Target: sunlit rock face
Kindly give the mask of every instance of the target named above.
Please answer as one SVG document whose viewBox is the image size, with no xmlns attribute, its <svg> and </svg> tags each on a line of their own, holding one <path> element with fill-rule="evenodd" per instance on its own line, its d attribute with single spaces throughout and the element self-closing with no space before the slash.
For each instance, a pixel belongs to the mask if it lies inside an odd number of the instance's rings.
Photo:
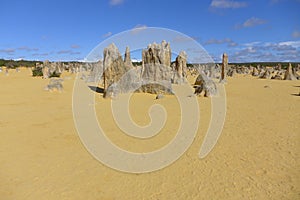
<svg viewBox="0 0 300 200">
<path fill-rule="evenodd" d="M 152 43 L 154 44 L 149 44 L 147 49 L 143 50 L 142 55 L 142 66 L 141 75 L 142 85 L 139 91 L 149 93 L 160 94 L 158 93 L 172 94 L 171 80 L 172 76 L 171 61 L 171 51 L 170 44 L 163 40 L 161 44 Z"/>
<path fill-rule="evenodd" d="M 117 82 L 121 79 L 124 74 L 131 69 L 132 69 L 132 66 L 126 65 L 125 64 L 119 51 L 117 47 L 112 43 L 106 48 L 104 50 L 103 66 L 104 70 L 103 76 L 104 96 L 105 98 L 109 97 L 113 97 L 118 95 L 118 93 L 121 93 L 126 92 L 126 88 L 123 88 L 121 83 L 120 85 L 119 83 L 119 87 L 116 87 Z"/>
<path fill-rule="evenodd" d="M 177 84 L 181 84 L 186 82 L 187 70 L 187 55 L 185 51 L 181 51 L 177 57 L 176 58 L 174 69 L 173 80 L 172 78 L 172 83 Z"/>
</svg>

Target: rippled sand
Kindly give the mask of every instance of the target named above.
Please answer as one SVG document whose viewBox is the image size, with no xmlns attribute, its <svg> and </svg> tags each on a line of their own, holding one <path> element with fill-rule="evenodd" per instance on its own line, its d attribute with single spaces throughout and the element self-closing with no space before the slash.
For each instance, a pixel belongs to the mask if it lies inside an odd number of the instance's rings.
<svg viewBox="0 0 300 200">
<path fill-rule="evenodd" d="M 146 174 L 131 174 L 119 172 L 107 167 L 96 160 L 90 155 L 82 144 L 77 134 L 73 120 L 72 109 L 72 92 L 75 75 L 64 74 L 64 92 L 48 92 L 43 89 L 49 81 L 38 78 L 33 78 L 29 69 L 24 68 L 18 73 L 11 69 L 6 77 L 4 72 L 0 72 L 0 199 L 6 200 L 25 199 L 146 199 L 300 199 L 300 193 L 300 97 L 293 94 L 299 94 L 300 86 L 300 81 L 289 81 L 261 80 L 251 77 L 240 76 L 236 78 L 229 78 L 226 85 L 227 101 L 227 113 L 226 120 L 222 134 L 212 152 L 205 159 L 199 159 L 198 154 L 210 121 L 210 98 L 198 97 L 201 114 L 198 133 L 192 145 L 184 155 L 172 165 L 162 170 Z M 157 149 L 168 143 L 175 136 L 180 120 L 180 111 L 176 98 L 171 95 L 159 100 L 155 100 L 155 95 L 145 94 L 134 94 L 129 105 L 132 117 L 138 124 L 143 125 L 149 124 L 148 110 L 151 105 L 158 103 L 164 105 L 168 113 L 168 119 L 166 125 L 160 134 L 148 140 L 139 140 L 131 138 L 123 134 L 114 123 L 110 109 L 110 100 L 104 100 L 96 93 L 96 109 L 99 122 L 111 140 L 120 147 L 130 151 L 145 152 Z"/>
</svg>

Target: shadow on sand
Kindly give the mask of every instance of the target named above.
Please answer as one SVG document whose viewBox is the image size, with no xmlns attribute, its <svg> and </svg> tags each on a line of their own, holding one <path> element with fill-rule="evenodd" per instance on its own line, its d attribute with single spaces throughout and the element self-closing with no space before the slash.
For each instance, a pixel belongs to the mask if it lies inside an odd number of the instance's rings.
<svg viewBox="0 0 300 200">
<path fill-rule="evenodd" d="M 300 96 L 300 93 L 297 94 L 296 95 L 295 93 L 290 95 L 294 96 Z"/>
<path fill-rule="evenodd" d="M 101 93 L 102 95 L 104 93 L 104 89 L 99 87 L 93 86 L 88 86 L 91 90 L 97 93 Z"/>
</svg>

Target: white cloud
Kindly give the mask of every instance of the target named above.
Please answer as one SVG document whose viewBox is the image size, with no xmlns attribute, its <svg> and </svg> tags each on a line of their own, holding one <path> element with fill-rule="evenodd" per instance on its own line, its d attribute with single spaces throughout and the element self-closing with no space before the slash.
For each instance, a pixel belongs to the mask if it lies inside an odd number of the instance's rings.
<svg viewBox="0 0 300 200">
<path fill-rule="evenodd" d="M 123 0 L 109 0 L 109 4 L 113 6 L 116 6 L 121 4 L 125 1 Z"/>
<path fill-rule="evenodd" d="M 227 46 L 232 47 L 234 47 L 238 45 L 238 44 L 231 39 L 229 38 L 225 38 L 223 39 L 211 39 L 204 42 L 204 45 L 217 44 L 227 44 Z"/>
<path fill-rule="evenodd" d="M 32 51 L 37 51 L 40 49 L 36 48 L 31 48 L 26 46 L 22 46 L 17 48 L 19 50 Z"/>
<path fill-rule="evenodd" d="M 33 56 L 47 56 L 51 53 L 35 53 L 33 54 L 31 55 Z"/>
<path fill-rule="evenodd" d="M 280 42 L 279 45 L 286 45 L 291 46 L 295 48 L 299 48 L 300 46 L 300 40 L 298 41 L 292 41 Z"/>
<path fill-rule="evenodd" d="M 292 35 L 293 38 L 300 38 L 300 31 L 297 30 L 293 32 Z"/>
<path fill-rule="evenodd" d="M 274 4 L 281 3 L 289 1 L 291 2 L 292 1 L 298 3 L 300 3 L 300 0 L 270 0 L 270 4 L 273 5 Z"/>
<path fill-rule="evenodd" d="M 245 43 L 242 45 L 247 46 L 251 46 L 256 45 L 262 43 L 258 41 L 254 41 L 256 42 Z"/>
<path fill-rule="evenodd" d="M 188 42 L 198 40 L 200 39 L 197 37 L 182 36 L 177 36 L 173 38 L 172 43 L 175 42 L 173 43 Z"/>
<path fill-rule="evenodd" d="M 81 47 L 80 46 L 76 44 L 75 44 L 71 45 L 72 50 L 73 49 L 77 49 Z"/>
<path fill-rule="evenodd" d="M 112 34 L 112 32 L 109 32 L 105 34 L 101 37 L 105 38 L 110 37 Z"/>
<path fill-rule="evenodd" d="M 211 7 L 216 8 L 222 8 L 226 9 L 227 8 L 238 8 L 247 7 L 247 3 L 246 2 L 229 0 L 212 0 L 212 1 L 210 5 Z"/>
<path fill-rule="evenodd" d="M 266 20 L 255 17 L 251 17 L 251 18 L 246 20 L 244 23 L 235 25 L 236 30 L 237 29 L 246 28 L 254 27 L 260 25 L 266 24 L 267 22 Z"/>
<path fill-rule="evenodd" d="M 6 49 L 0 49 L 0 52 L 3 52 L 9 54 L 13 54 L 15 51 L 16 50 L 12 48 L 8 48 Z"/>
<path fill-rule="evenodd" d="M 61 50 L 56 53 L 58 54 L 69 54 L 73 51 L 69 50 Z"/>
<path fill-rule="evenodd" d="M 141 62 L 142 60 L 143 59 L 132 58 L 131 61 L 134 62 Z"/>
<path fill-rule="evenodd" d="M 147 29 L 147 25 L 143 25 L 139 24 L 135 26 L 131 31 L 132 34 L 136 34 L 139 33 L 139 32 L 144 30 Z"/>
<path fill-rule="evenodd" d="M 232 62 L 255 62 L 259 61 L 263 62 L 268 61 L 276 62 L 285 61 L 287 60 L 295 62 L 299 62 L 300 52 L 300 41 L 286 41 L 284 42 L 254 42 L 242 44 L 240 49 L 237 51 L 233 52 L 229 55 Z"/>
<path fill-rule="evenodd" d="M 251 27 L 264 24 L 266 23 L 266 20 L 261 19 L 259 18 L 253 17 L 247 20 L 243 23 L 243 27 Z"/>
</svg>

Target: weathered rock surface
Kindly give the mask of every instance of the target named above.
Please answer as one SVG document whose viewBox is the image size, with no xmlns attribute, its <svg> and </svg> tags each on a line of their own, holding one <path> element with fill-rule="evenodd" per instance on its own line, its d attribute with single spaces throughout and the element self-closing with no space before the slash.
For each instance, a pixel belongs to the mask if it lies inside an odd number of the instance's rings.
<svg viewBox="0 0 300 200">
<path fill-rule="evenodd" d="M 124 57 L 124 61 L 125 65 L 131 68 L 133 67 L 133 65 L 131 59 L 130 51 L 129 47 L 126 47 L 126 49 Z"/>
<path fill-rule="evenodd" d="M 272 77 L 270 69 L 267 69 L 264 73 L 259 76 L 259 78 L 264 79 L 271 79 L 271 75 Z"/>
<path fill-rule="evenodd" d="M 236 69 L 231 67 L 231 69 L 230 67 L 227 71 L 227 76 L 232 77 L 234 77 L 237 73 Z"/>
<path fill-rule="evenodd" d="M 187 55 L 185 51 L 181 51 L 177 57 L 176 56 L 175 66 L 172 68 L 174 68 L 174 72 L 173 76 L 172 83 L 179 84 L 185 83 L 186 82 L 187 70 Z"/>
<path fill-rule="evenodd" d="M 217 89 L 216 85 L 213 80 L 209 79 L 205 74 L 201 72 L 197 78 L 195 82 L 196 89 L 195 90 L 195 94 L 198 95 L 200 95 L 204 90 L 204 95 L 205 97 L 209 97 L 217 95 Z"/>
<path fill-rule="evenodd" d="M 86 68 L 85 66 L 86 69 L 90 69 L 90 73 L 86 79 L 86 82 L 92 82 L 97 83 L 101 81 L 102 80 L 103 70 L 103 63 L 100 59 L 98 62 L 91 63 L 87 63 L 85 64 Z"/>
<path fill-rule="evenodd" d="M 259 74 L 259 72 L 256 67 L 253 67 L 252 76 L 258 76 Z"/>
<path fill-rule="evenodd" d="M 160 99 L 164 98 L 164 95 L 162 94 L 158 94 L 156 97 L 156 99 Z"/>
<path fill-rule="evenodd" d="M 225 78 L 226 74 L 226 71 L 228 67 L 228 55 L 225 53 L 224 52 L 222 59 L 221 73 L 220 82 L 225 82 L 226 80 L 226 76 Z"/>
<path fill-rule="evenodd" d="M 126 72 L 133 68 L 132 67 L 125 64 L 119 51 L 117 47 L 113 43 L 108 46 L 108 47 L 104 49 L 104 56 L 103 65 L 104 71 L 103 75 L 104 95 L 105 98 L 110 97 L 115 97 L 119 93 L 127 92 L 125 87 L 124 89 L 123 84 L 119 84 L 119 87 L 115 87 L 117 86 L 116 84 Z M 130 82 L 133 80 L 127 80 Z"/>
<path fill-rule="evenodd" d="M 281 76 L 278 74 L 277 74 L 273 76 L 272 75 L 271 79 L 280 80 L 282 80 L 282 76 Z"/>
<path fill-rule="evenodd" d="M 292 68 L 292 66 L 290 62 L 288 66 L 288 67 L 284 75 L 284 80 L 297 80 L 293 73 Z"/>
<path fill-rule="evenodd" d="M 43 70 L 42 68 L 43 77 L 44 79 L 48 79 L 50 75 L 50 67 L 49 69 L 50 65 L 50 64 L 48 60 L 45 60 L 43 63 Z"/>
<path fill-rule="evenodd" d="M 63 89 L 63 84 L 62 86 L 63 80 L 64 79 L 51 78 L 48 85 L 45 88 L 45 90 L 50 91 L 62 91 Z"/>
<path fill-rule="evenodd" d="M 143 50 L 142 57 L 142 68 L 141 75 L 142 85 L 139 91 L 142 92 L 158 94 L 160 93 L 165 94 L 172 94 L 171 79 L 172 73 L 171 66 L 171 51 L 170 44 L 163 40 L 161 44 L 152 43 L 154 44 L 149 44 L 147 49 Z"/>
</svg>

